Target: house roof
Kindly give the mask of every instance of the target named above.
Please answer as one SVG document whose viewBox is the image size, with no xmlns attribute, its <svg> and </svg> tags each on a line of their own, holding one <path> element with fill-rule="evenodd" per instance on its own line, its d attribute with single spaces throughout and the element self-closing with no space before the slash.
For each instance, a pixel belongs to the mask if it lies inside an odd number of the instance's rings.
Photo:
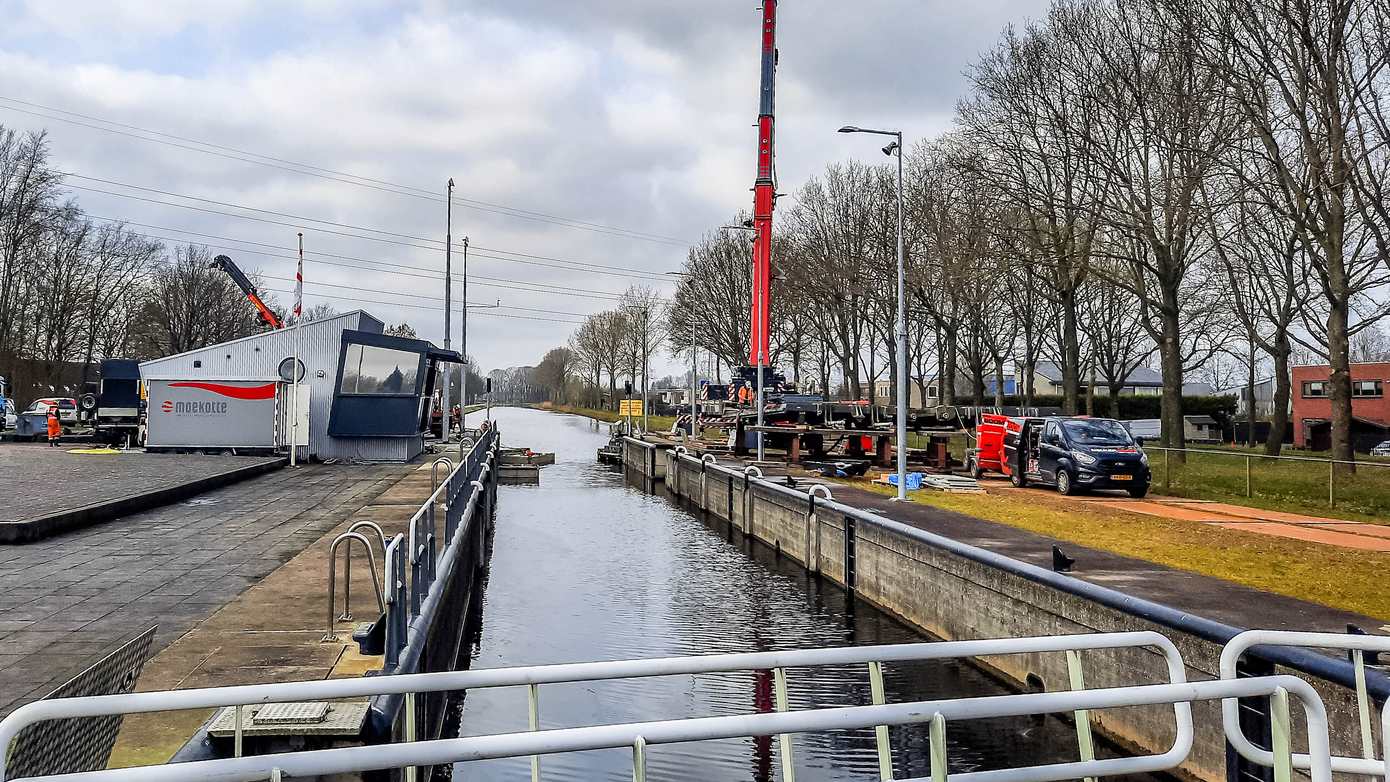
<svg viewBox="0 0 1390 782">
<path fill-rule="evenodd" d="M 1124 381 L 1124 385 L 1150 387 L 1161 387 L 1163 384 L 1161 372 L 1142 366 L 1131 371 Z M 1044 377 L 1050 382 L 1060 384 L 1062 380 L 1062 372 L 1060 366 L 1054 362 L 1040 361 L 1035 366 L 1036 373 Z"/>
<path fill-rule="evenodd" d="M 264 339 L 281 333 L 285 329 L 277 330 L 263 331 L 250 335 L 221 343 L 206 346 L 141 362 L 142 367 L 148 366 L 205 351 L 213 347 L 220 348 Z M 363 310 L 359 309 L 337 314 L 330 317 L 305 322 L 299 327 L 304 329 L 317 328 L 341 320 L 349 318 L 359 319 L 364 318 L 376 323 L 379 328 L 383 328 L 386 324 Z"/>
<path fill-rule="evenodd" d="M 1208 415 L 1188 415 L 1183 417 L 1186 422 L 1194 425 L 1213 426 L 1218 425 L 1218 422 L 1212 417 Z"/>
</svg>

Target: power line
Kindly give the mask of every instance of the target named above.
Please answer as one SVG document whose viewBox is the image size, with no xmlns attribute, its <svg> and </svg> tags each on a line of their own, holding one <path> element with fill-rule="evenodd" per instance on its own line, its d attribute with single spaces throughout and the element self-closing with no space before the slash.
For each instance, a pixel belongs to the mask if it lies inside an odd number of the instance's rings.
<svg viewBox="0 0 1390 782">
<path fill-rule="evenodd" d="M 130 189 L 280 217 L 298 221 L 289 223 L 128 194 L 70 184 L 70 188 L 151 203 L 290 227 L 302 228 L 304 223 L 315 223 L 398 238 L 390 240 L 374 236 L 362 236 L 321 228 L 313 228 L 319 232 L 436 252 L 444 247 L 444 242 L 436 239 L 396 233 L 374 228 L 330 221 L 282 212 L 182 194 L 170 191 L 68 172 L 55 172 L 67 177 L 88 180 Z M 605 273 L 610 271 L 624 273 L 616 276 L 639 276 L 644 279 L 658 280 L 665 278 L 663 273 L 640 269 L 607 265 L 475 245 L 469 248 L 483 251 L 478 257 L 520 263 L 529 263 L 525 259 L 532 259 L 531 265 Z M 422 246 L 401 240 L 406 239 L 434 244 L 438 247 Z M 508 258 L 483 254 L 489 252 L 520 257 Z M 560 266 L 535 262 L 541 260 L 558 262 Z"/>
<path fill-rule="evenodd" d="M 409 197 L 442 200 L 437 194 L 422 188 L 357 175 L 346 172 L 172 134 L 1 95 L 0 101 L 33 107 L 70 116 L 65 117 L 4 105 L 0 108 L 136 139 L 201 153 Z M 689 247 L 692 243 L 678 238 L 582 220 L 475 199 L 456 197 L 452 201 L 466 208 L 612 236 Z M 115 129 L 124 128 L 158 137 L 153 138 Z M 94 125 L 69 118 L 79 117 L 104 125 Z M 189 144 L 175 143 L 169 138 Z"/>
<path fill-rule="evenodd" d="M 309 293 L 308 295 L 313 295 L 323 298 L 361 303 L 378 304 L 386 306 L 403 307 L 433 311 L 437 311 L 437 307 L 429 305 L 418 304 L 410 304 L 328 294 Z M 582 325 L 582 321 L 575 321 L 520 315 L 513 315 L 502 313 L 495 313 L 484 311 L 478 311 L 471 314 L 512 319 L 556 323 L 572 325 Z M 293 290 L 268 288 L 262 289 L 270 292 L 286 294 L 293 294 Z"/>
<path fill-rule="evenodd" d="M 588 317 L 587 313 L 567 312 L 544 308 L 535 308 L 509 305 L 476 303 L 471 302 L 466 305 L 472 309 L 481 309 L 497 307 L 504 309 L 539 312 L 556 315 L 567 315 L 579 317 Z M 422 294 L 391 291 L 379 291 L 379 293 L 418 299 L 442 302 L 444 298 Z M 306 281 L 306 287 L 319 287 L 319 286 L 352 290 L 362 290 L 356 286 L 328 283 L 314 280 Z M 266 279 L 288 282 L 296 282 L 295 278 L 266 275 L 258 275 Z"/>
</svg>

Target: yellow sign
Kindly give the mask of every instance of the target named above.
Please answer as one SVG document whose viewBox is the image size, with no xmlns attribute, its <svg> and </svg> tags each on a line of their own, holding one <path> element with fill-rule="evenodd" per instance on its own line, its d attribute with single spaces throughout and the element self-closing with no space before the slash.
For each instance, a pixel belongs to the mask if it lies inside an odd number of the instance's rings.
<svg viewBox="0 0 1390 782">
<path fill-rule="evenodd" d="M 643 413 L 643 400 L 620 400 L 619 416 L 641 416 Z"/>
</svg>

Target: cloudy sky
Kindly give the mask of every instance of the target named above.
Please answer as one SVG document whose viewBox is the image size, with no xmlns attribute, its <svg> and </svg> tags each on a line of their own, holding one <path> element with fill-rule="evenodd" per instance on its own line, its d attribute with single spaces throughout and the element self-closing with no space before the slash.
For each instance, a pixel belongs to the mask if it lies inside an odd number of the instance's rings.
<svg viewBox="0 0 1390 782">
<path fill-rule="evenodd" d="M 203 242 L 263 275 L 275 298 L 289 302 L 296 231 L 306 233 L 306 304 L 365 309 L 390 322 L 409 321 L 423 337 L 442 343 L 443 187 L 455 179 L 454 235 L 471 237 L 469 350 L 486 368 L 531 363 L 566 338 L 583 315 L 614 306 L 614 297 L 632 284 L 669 292 L 688 243 L 751 206 L 760 26 L 755 0 L 501 0 L 393 2 L 374 0 L 178 0 L 0 0 L 0 125 L 49 131 L 55 165 L 70 175 L 71 192 L 93 216 L 139 223 L 132 228 L 164 239 Z M 872 139 L 834 134 L 841 124 L 901 126 L 914 138 L 945 130 L 971 60 L 995 41 L 1004 25 L 1041 14 L 1043 0 L 786 0 L 779 7 L 778 166 L 780 190 L 789 192 L 832 160 L 881 157 Z"/>
</svg>

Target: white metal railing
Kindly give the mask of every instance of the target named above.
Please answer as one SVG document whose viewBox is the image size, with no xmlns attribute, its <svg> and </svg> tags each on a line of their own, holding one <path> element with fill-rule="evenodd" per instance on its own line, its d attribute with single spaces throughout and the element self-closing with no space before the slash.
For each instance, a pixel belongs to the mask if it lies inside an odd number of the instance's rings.
<svg viewBox="0 0 1390 782">
<path fill-rule="evenodd" d="M 1253 630 L 1236 635 L 1223 649 L 1220 661 L 1220 672 L 1223 679 L 1235 679 L 1237 662 L 1251 648 L 1257 646 L 1278 646 L 1350 650 L 1355 668 L 1355 688 L 1358 711 L 1358 729 L 1362 746 L 1363 757 L 1331 756 L 1331 768 L 1338 772 L 1390 777 L 1390 699 L 1382 718 L 1382 736 L 1386 744 L 1383 761 L 1376 759 L 1372 726 L 1373 703 L 1367 691 L 1364 652 L 1390 652 L 1390 637 L 1382 636 L 1329 633 Z M 1253 744 L 1245 735 L 1239 723 L 1237 703 L 1225 700 L 1222 705 L 1223 727 L 1228 740 L 1241 756 L 1254 763 L 1271 767 L 1275 762 L 1274 754 Z M 1291 760 L 1293 768 L 1308 770 L 1313 760 L 1306 754 L 1294 754 Z"/>
<path fill-rule="evenodd" d="M 410 694 L 515 686 L 528 686 L 529 724 L 539 729 L 539 687 L 546 684 L 749 671 L 772 671 L 777 682 L 779 710 L 786 710 L 786 670 L 792 668 L 865 664 L 875 693 L 880 693 L 882 663 L 970 658 L 989 655 L 1067 653 L 1070 659 L 1081 651 L 1154 648 L 1164 660 L 1167 679 L 1164 690 L 1122 688 L 1073 692 L 1082 699 L 1093 693 L 1112 692 L 1063 711 L 1107 707 L 1109 698 L 1140 698 L 1129 705 L 1172 704 L 1177 738 L 1173 749 L 1145 760 L 1168 768 L 1185 758 L 1192 742 L 1191 693 L 1185 686 L 1185 665 L 1175 645 L 1160 633 L 1136 632 L 729 654 L 429 673 L 170 691 L 38 701 L 21 707 L 0 722 L 0 747 L 7 747 L 22 728 L 44 720 L 78 718 L 394 694 Z M 275 767 L 289 775 L 343 773 L 480 759 L 466 739 L 454 739 L 465 743 L 409 742 L 352 754 L 355 750 L 324 750 L 345 755 L 301 753 L 207 761 L 215 766 L 190 763 L 116 771 L 95 772 L 70 779 L 110 780 L 133 779 L 266 779 Z M 885 714 L 891 719 L 867 722 L 859 728 L 919 721 L 911 709 L 884 704 L 879 694 L 873 707 L 846 707 L 888 709 L 881 712 L 845 712 L 803 723 L 792 720 L 790 729 L 765 732 L 733 733 L 728 736 L 782 734 L 780 745 L 784 767 L 791 767 L 791 732 L 853 728 L 836 720 L 856 720 L 866 714 Z M 1042 776 L 1011 778 L 1009 782 L 1038 782 L 1117 773 L 1139 773 L 1139 769 L 1091 772 L 1094 755 L 1087 734 L 1078 733 L 1081 762 L 1059 765 Z M 1042 700 L 1043 710 L 1033 710 L 1033 700 L 993 708 L 1019 709 L 1016 714 L 1048 713 L 1054 701 Z M 888 737 L 879 733 L 880 766 L 891 770 Z M 536 756 L 564 751 L 545 742 L 522 754 Z M 331 762 L 322 769 L 286 759 L 313 755 L 317 762 Z M 433 759 L 449 745 L 461 752 L 445 762 Z M 660 736 L 685 734 L 671 732 L 647 736 L 648 743 L 657 743 Z M 704 719 L 709 720 L 748 720 L 757 715 Z M 571 735 L 562 731 L 538 731 L 535 735 Z M 539 760 L 533 762 L 533 779 L 539 776 Z M 1077 713 L 1078 723 L 1090 724 L 1084 713 Z M 691 720 L 674 720 L 671 724 L 693 724 Z M 726 721 L 719 730 L 740 724 Z M 0 764 L 0 779 L 8 779 Z"/>
</svg>

